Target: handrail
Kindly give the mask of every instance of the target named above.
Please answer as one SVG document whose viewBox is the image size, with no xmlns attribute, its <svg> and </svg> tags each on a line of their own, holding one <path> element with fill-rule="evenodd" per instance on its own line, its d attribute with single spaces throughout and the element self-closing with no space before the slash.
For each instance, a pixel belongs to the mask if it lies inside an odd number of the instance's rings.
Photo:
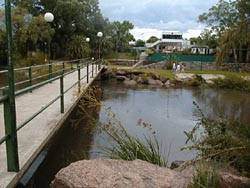
<svg viewBox="0 0 250 188">
<path fill-rule="evenodd" d="M 32 83 L 32 81 L 48 76 L 53 75 L 60 72 L 62 70 L 55 71 L 51 73 L 40 75 L 34 78 L 30 78 L 32 77 L 32 70 L 38 68 L 45 67 L 49 67 L 51 65 L 63 65 L 63 67 L 65 63 L 72 63 L 70 64 L 77 62 L 86 61 L 90 59 L 91 58 L 85 58 L 83 59 L 79 59 L 66 61 L 62 61 L 56 62 L 52 64 L 33 65 L 28 67 L 16 68 L 15 67 L 14 71 L 20 71 L 29 70 L 29 79 L 25 80 L 15 83 L 15 86 L 22 85 L 20 84 L 28 83 L 28 82 Z M 1 72 L 0 70 L 0 74 L 3 73 L 8 73 L 8 71 L 6 70 L 2 70 Z M 1 91 L 9 86 L 4 86 L 0 88 Z M 69 70 L 67 67 L 64 71 Z M 72 70 L 72 67 L 71 68 Z"/>
<path fill-rule="evenodd" d="M 61 99 L 61 113 L 64 113 L 64 94 L 66 93 L 78 84 L 79 84 L 79 93 L 80 91 L 80 81 L 87 77 L 87 83 L 89 82 L 89 78 L 91 73 L 93 78 L 94 70 L 97 74 L 97 70 L 100 70 L 100 66 L 102 62 L 102 60 L 89 63 L 88 59 L 82 59 L 80 60 L 73 60 L 70 62 L 78 62 L 77 66 L 76 68 L 72 67 L 68 68 L 65 69 L 64 64 L 67 62 L 63 61 L 62 62 L 63 68 L 60 72 L 61 74 L 59 75 L 46 80 L 29 86 L 25 88 L 18 90 L 15 92 L 15 96 L 17 96 L 26 92 L 31 91 L 46 84 L 50 83 L 56 80 L 60 79 L 60 94 L 53 99 L 40 109 L 18 125 L 17 126 L 15 131 L 17 132 L 18 131 L 26 125 L 36 117 L 42 112 L 54 103 L 59 99 Z M 78 80 L 74 83 L 68 88 L 64 90 L 63 81 L 64 77 L 78 70 Z M 13 139 L 11 135 L 13 133 L 9 133 L 0 138 L 0 145 L 5 142 L 9 142 Z M 4 107 L 8 108 L 8 95 L 6 95 L 8 88 L 8 86 L 5 90 L 4 95 L 0 98 L 0 102 L 4 102 Z M 87 74 L 82 76 L 79 74 L 81 74 L 80 69 L 87 67 Z M 14 161 L 16 160 L 9 159 L 7 156 L 7 161 Z M 89 68 L 90 65 L 92 65 L 92 69 L 90 71 Z M 24 68 L 22 68 L 18 70 L 24 70 Z M 38 77 L 44 77 L 44 75 L 40 76 Z M 30 66 L 28 70 L 31 70 Z M 18 156 L 16 156 L 17 158 L 18 160 Z M 43 66 L 38 66 L 41 67 Z M 58 72 L 60 71 L 55 71 Z"/>
</svg>

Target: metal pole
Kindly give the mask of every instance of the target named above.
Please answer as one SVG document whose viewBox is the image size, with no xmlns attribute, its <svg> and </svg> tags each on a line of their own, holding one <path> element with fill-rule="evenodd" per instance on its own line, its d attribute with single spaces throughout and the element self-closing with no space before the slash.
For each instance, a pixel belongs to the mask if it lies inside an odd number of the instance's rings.
<svg viewBox="0 0 250 188">
<path fill-rule="evenodd" d="M 80 67 L 78 63 L 77 67 L 78 71 L 78 93 L 80 93 L 81 89 L 80 78 L 81 80 Z"/>
<path fill-rule="evenodd" d="M 87 83 L 89 83 L 89 63 L 87 61 Z"/>
<path fill-rule="evenodd" d="M 30 65 L 29 70 L 29 81 L 31 87 L 32 85 L 32 67 Z M 32 92 L 32 90 L 29 91 Z"/>
<path fill-rule="evenodd" d="M 60 97 L 61 107 L 61 113 L 64 113 L 64 89 L 63 76 L 64 78 L 63 73 L 60 78 L 60 91 L 61 99 Z"/>
<path fill-rule="evenodd" d="M 51 37 L 50 39 L 51 35 L 50 29 L 49 27 L 49 32 L 48 47 L 48 56 L 49 70 L 49 79 L 53 78 L 52 77 L 52 71 L 51 56 Z"/>
<path fill-rule="evenodd" d="M 8 99 L 5 103 L 4 113 L 5 125 L 5 131 L 8 136 L 9 134 L 9 137 L 6 141 L 7 163 L 8 172 L 9 171 L 19 172 L 18 145 L 17 141 L 16 124 L 16 117 L 15 96 L 14 74 L 13 57 L 13 53 L 12 34 L 11 13 L 11 4 L 10 0 L 5 0 L 5 8 L 6 28 L 7 38 L 8 70 L 8 78 L 9 86 L 8 90 L 4 91 L 4 95 L 8 95 Z"/>
</svg>

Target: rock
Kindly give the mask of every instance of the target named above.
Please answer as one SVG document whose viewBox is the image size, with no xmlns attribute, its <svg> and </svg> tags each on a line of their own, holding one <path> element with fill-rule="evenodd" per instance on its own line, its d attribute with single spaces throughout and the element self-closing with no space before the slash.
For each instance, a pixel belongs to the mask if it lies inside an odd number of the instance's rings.
<svg viewBox="0 0 250 188">
<path fill-rule="evenodd" d="M 181 164 L 185 163 L 185 161 L 181 161 L 178 160 L 174 161 L 171 163 L 170 169 L 175 169 L 181 166 Z"/>
<path fill-rule="evenodd" d="M 55 178 L 51 184 L 51 188 L 117 188 L 126 188 L 130 187 L 137 188 L 186 188 L 190 180 L 180 175 L 180 173 L 169 169 L 164 167 L 160 167 L 141 160 L 129 161 L 118 160 L 104 159 L 97 159 L 95 160 L 85 160 L 76 162 L 61 170 L 56 174 Z"/>
<path fill-rule="evenodd" d="M 165 85 L 168 89 L 171 85 L 170 80 L 168 80 L 165 82 Z"/>
<path fill-rule="evenodd" d="M 165 77 L 164 77 L 160 76 L 159 80 L 164 83 L 165 83 L 170 79 Z"/>
<path fill-rule="evenodd" d="M 222 188 L 249 188 L 250 186 L 250 178 L 243 177 L 234 175 L 226 172 L 220 172 L 219 175 L 220 179 L 219 177 L 219 187 Z"/>
<path fill-rule="evenodd" d="M 133 86 L 137 85 L 137 82 L 133 80 L 124 80 L 124 82 L 123 83 L 128 86 Z"/>
<path fill-rule="evenodd" d="M 116 76 L 116 80 L 119 81 L 123 81 L 127 79 L 129 79 L 125 76 Z"/>
<path fill-rule="evenodd" d="M 157 80 L 161 78 L 155 73 L 151 72 L 147 74 L 149 75 L 148 76 L 155 80 Z"/>
<path fill-rule="evenodd" d="M 148 82 L 149 85 L 154 85 L 161 86 L 164 84 L 159 80 L 157 80 L 149 79 Z"/>
<path fill-rule="evenodd" d="M 117 70 L 116 73 L 116 75 L 120 76 L 124 76 L 128 74 L 126 71 L 121 70 Z"/>
</svg>

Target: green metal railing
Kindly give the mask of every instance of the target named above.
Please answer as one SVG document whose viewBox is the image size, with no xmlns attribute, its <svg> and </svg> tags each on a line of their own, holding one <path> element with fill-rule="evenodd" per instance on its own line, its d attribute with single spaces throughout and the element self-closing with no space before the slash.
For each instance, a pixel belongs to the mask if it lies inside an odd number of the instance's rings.
<svg viewBox="0 0 250 188">
<path fill-rule="evenodd" d="M 28 83 L 28 86 L 15 91 L 14 97 L 31 91 L 46 84 L 48 84 L 56 80 L 60 80 L 60 94 L 48 103 L 44 105 L 40 109 L 18 125 L 17 126 L 15 121 L 13 125 L 11 113 L 13 113 L 11 110 L 11 105 L 9 100 L 10 96 L 9 87 L 7 86 L 0 88 L 3 92 L 3 96 L 0 97 L 0 102 L 3 103 L 4 112 L 5 134 L 0 140 L 0 145 L 6 142 L 7 162 L 8 171 L 12 171 L 19 172 L 19 159 L 17 145 L 18 142 L 17 137 L 17 132 L 50 106 L 55 102 L 60 99 L 60 108 L 61 113 L 64 113 L 64 94 L 70 90 L 78 84 L 78 91 L 80 94 L 81 84 L 81 80 L 86 79 L 88 84 L 89 82 L 90 75 L 94 76 L 94 71 L 97 73 L 101 66 L 102 60 L 99 60 L 94 62 L 87 59 L 77 59 L 79 60 L 64 61 L 52 64 L 54 67 L 60 65 L 61 68 L 53 72 L 39 75 L 33 78 L 32 73 L 34 69 L 42 68 L 47 66 L 51 66 L 51 64 L 33 66 L 21 68 L 14 69 L 15 72 L 20 71 L 28 71 L 28 79 L 21 81 L 15 83 L 15 86 L 22 85 L 20 84 Z M 78 77 L 77 81 L 73 83 L 68 89 L 64 89 L 64 77 L 69 74 L 74 73 L 72 72 L 78 71 Z M 87 68 L 87 75 L 81 75 L 81 69 Z M 0 71 L 0 73 L 8 73 L 8 71 Z M 11 126 L 16 124 L 16 127 Z M 36 82 L 40 79 L 42 79 L 38 82 Z M 91 65 L 91 70 L 89 69 Z M 43 79 L 47 77 L 48 79 Z"/>
</svg>

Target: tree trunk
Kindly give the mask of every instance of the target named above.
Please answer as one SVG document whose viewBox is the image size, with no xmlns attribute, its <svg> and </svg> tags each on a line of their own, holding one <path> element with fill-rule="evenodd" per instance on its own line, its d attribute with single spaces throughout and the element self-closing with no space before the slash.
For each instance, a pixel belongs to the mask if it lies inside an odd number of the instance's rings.
<svg viewBox="0 0 250 188">
<path fill-rule="evenodd" d="M 234 63 L 238 63 L 238 59 L 237 50 L 236 48 L 233 48 L 234 58 Z"/>
<path fill-rule="evenodd" d="M 249 63 L 250 57 L 250 45 L 248 45 L 246 55 L 246 63 Z"/>
</svg>

